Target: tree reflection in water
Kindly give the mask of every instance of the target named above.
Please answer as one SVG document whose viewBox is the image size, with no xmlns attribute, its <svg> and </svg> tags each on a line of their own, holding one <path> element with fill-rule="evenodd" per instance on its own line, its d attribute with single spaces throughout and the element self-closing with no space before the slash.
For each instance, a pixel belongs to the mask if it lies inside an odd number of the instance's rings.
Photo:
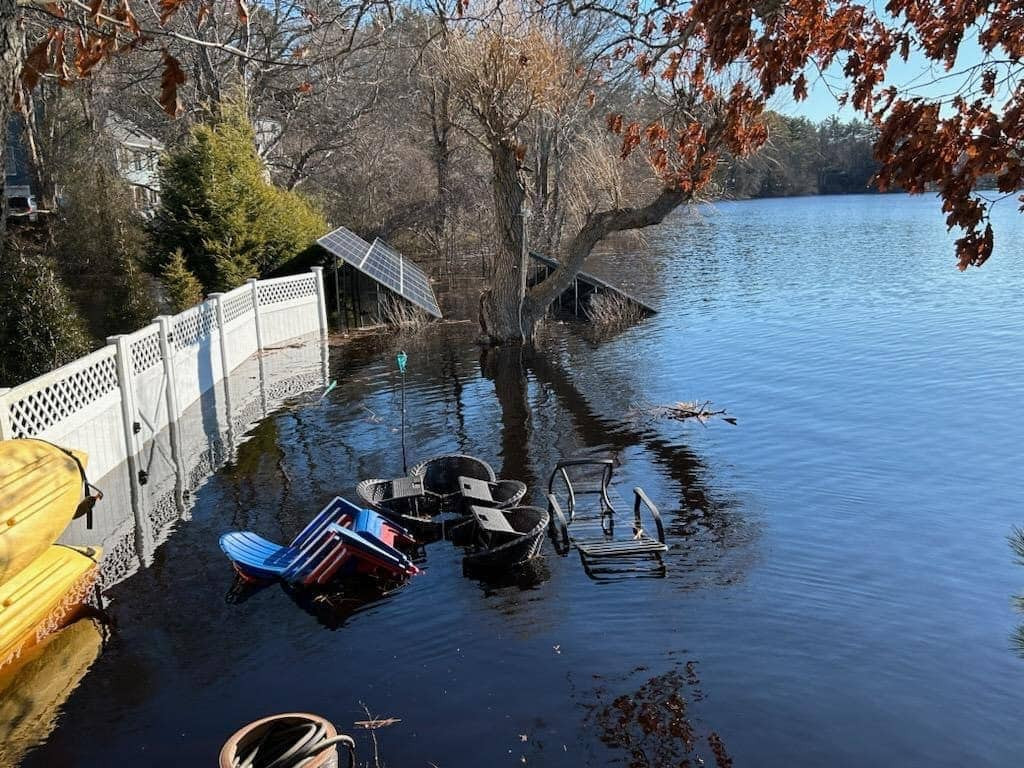
<svg viewBox="0 0 1024 768">
<path fill-rule="evenodd" d="M 730 768 L 732 761 L 721 738 L 715 731 L 707 729 L 692 710 L 694 704 L 703 698 L 694 661 L 660 675 L 649 678 L 635 691 L 615 695 L 608 683 L 602 683 L 595 692 L 597 703 L 593 705 L 591 717 L 603 743 L 613 750 L 627 752 L 626 765 L 630 768 L 651 768 L 665 766 L 691 766 L 716 765 L 720 768 Z"/>
</svg>

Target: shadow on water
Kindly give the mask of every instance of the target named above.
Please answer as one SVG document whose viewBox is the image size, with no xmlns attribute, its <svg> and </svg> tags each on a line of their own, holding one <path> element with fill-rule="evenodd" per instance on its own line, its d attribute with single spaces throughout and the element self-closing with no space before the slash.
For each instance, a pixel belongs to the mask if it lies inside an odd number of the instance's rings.
<svg viewBox="0 0 1024 768">
<path fill-rule="evenodd" d="M 520 479 L 530 488 L 536 487 L 540 479 L 531 455 L 530 446 L 533 430 L 532 413 L 529 401 L 524 349 L 519 346 L 508 345 L 483 349 L 480 358 L 480 369 L 484 378 L 493 382 L 495 395 L 500 411 L 500 446 L 501 468 L 498 473 L 500 477 Z"/>
<path fill-rule="evenodd" d="M 477 581 L 485 595 L 496 595 L 507 589 L 512 588 L 522 591 L 532 590 L 536 589 L 551 578 L 551 570 L 545 558 L 541 556 L 517 565 L 509 570 L 497 573 L 492 570 L 476 569 L 468 563 L 463 562 L 463 575 L 468 578 Z"/>
<path fill-rule="evenodd" d="M 240 606 L 266 592 L 284 592 L 293 603 L 315 619 L 321 625 L 330 630 L 341 629 L 352 616 L 365 608 L 388 599 L 404 585 L 397 583 L 386 584 L 376 579 L 356 577 L 347 578 L 342 584 L 325 589 L 310 589 L 296 588 L 280 583 L 254 583 L 236 576 L 223 599 L 227 605 Z"/>
</svg>

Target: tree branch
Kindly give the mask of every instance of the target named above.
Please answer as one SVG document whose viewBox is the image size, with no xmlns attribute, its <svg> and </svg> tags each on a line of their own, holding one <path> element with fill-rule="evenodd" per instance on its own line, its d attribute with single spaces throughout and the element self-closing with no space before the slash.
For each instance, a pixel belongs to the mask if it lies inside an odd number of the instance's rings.
<svg viewBox="0 0 1024 768">
<path fill-rule="evenodd" d="M 605 237 L 611 233 L 643 228 L 661 223 L 667 215 L 680 206 L 692 199 L 692 194 L 677 188 L 665 188 L 647 205 L 637 208 L 619 208 L 606 210 L 588 215 L 583 226 L 569 245 L 566 256 L 554 273 L 528 291 L 527 300 L 533 313 L 539 315 L 562 293 L 570 286 L 595 246 Z"/>
</svg>

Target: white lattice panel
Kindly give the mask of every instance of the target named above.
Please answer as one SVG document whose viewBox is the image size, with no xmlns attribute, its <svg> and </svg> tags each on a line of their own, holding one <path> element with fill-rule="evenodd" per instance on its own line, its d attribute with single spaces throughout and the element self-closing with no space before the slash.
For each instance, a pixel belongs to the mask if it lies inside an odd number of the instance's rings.
<svg viewBox="0 0 1024 768">
<path fill-rule="evenodd" d="M 101 399 L 118 388 L 114 346 L 108 346 L 98 351 L 13 389 L 3 397 L 9 408 L 11 428 L 14 437 L 39 436 Z"/>
<path fill-rule="evenodd" d="M 221 298 L 224 314 L 225 323 L 228 324 L 242 317 L 253 314 L 252 291 L 249 285 L 224 294 Z"/>
<path fill-rule="evenodd" d="M 6 403 L 10 420 L 11 436 L 16 437 L 39 437 L 64 446 L 84 451 L 89 455 L 89 472 L 92 477 L 98 477 L 109 471 L 126 457 L 125 441 L 115 360 L 116 347 L 108 346 L 98 351 L 13 389 L 0 398 L 0 407 Z"/>
<path fill-rule="evenodd" d="M 154 323 L 146 328 L 129 336 L 129 347 L 131 355 L 131 371 L 135 376 L 162 364 L 160 345 L 159 325 Z"/>
<path fill-rule="evenodd" d="M 315 301 L 317 294 L 317 279 L 312 273 L 301 275 L 260 281 L 258 285 L 260 307 L 308 297 L 312 297 Z"/>
<path fill-rule="evenodd" d="M 175 349 L 182 350 L 190 346 L 198 344 L 215 333 L 218 329 L 215 307 L 212 302 L 205 302 L 180 313 L 174 317 L 171 324 L 172 330 L 172 343 Z"/>
</svg>

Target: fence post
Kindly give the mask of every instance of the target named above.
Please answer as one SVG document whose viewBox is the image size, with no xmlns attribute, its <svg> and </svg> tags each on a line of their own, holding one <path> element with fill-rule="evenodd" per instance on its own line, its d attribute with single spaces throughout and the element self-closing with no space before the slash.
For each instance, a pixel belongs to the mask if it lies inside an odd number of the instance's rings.
<svg viewBox="0 0 1024 768">
<path fill-rule="evenodd" d="M 2 396 L 9 392 L 11 388 L 0 388 L 0 439 L 9 439 L 13 438 L 12 430 L 10 420 L 10 415 L 9 406 L 6 402 L 2 400 Z"/>
<path fill-rule="evenodd" d="M 217 292 L 208 295 L 208 300 L 214 301 L 215 314 L 219 332 L 219 338 L 220 354 L 222 370 L 222 380 L 226 380 L 230 374 L 230 370 L 227 348 L 227 339 L 224 326 L 225 322 L 224 310 L 222 298 L 224 294 Z"/>
<path fill-rule="evenodd" d="M 310 269 L 315 276 L 316 282 L 318 312 L 321 336 L 326 338 L 329 332 L 327 319 L 325 295 L 323 277 L 323 267 L 319 266 L 315 266 Z"/>
<path fill-rule="evenodd" d="M 174 352 L 172 346 L 171 316 L 161 316 L 155 319 L 159 325 L 159 341 L 165 376 L 167 381 L 166 392 L 169 424 L 177 422 L 180 416 L 176 384 L 176 374 L 174 366 Z"/>
<path fill-rule="evenodd" d="M 227 455 L 226 461 L 233 460 L 235 453 L 232 414 L 231 387 L 229 379 L 231 370 L 227 348 L 227 337 L 225 329 L 225 319 L 223 293 L 218 292 L 209 294 L 208 299 L 213 300 L 215 308 L 219 332 L 220 351 L 222 370 L 222 380 L 225 399 Z"/>
<path fill-rule="evenodd" d="M 122 415 L 125 446 L 125 459 L 134 458 L 140 450 L 136 436 L 140 427 L 136 421 L 135 416 L 136 412 L 133 381 L 133 368 L 130 345 L 126 336 L 122 335 L 114 335 L 106 339 L 108 344 L 115 346 L 115 362 L 120 393 Z"/>
<path fill-rule="evenodd" d="M 175 465 L 175 497 L 176 507 L 184 517 L 185 503 L 184 499 L 186 491 L 184 458 L 182 454 L 178 421 L 181 415 L 178 403 L 174 362 L 174 351 L 172 345 L 172 316 L 158 316 L 155 321 L 159 324 L 159 335 L 160 347 L 166 381 L 166 395 L 168 415 L 168 430 L 173 464 Z"/>
<path fill-rule="evenodd" d="M 252 278 L 246 282 L 251 286 L 255 328 L 257 343 L 257 352 L 262 353 L 264 349 L 263 341 L 261 317 L 258 279 Z"/>
</svg>

